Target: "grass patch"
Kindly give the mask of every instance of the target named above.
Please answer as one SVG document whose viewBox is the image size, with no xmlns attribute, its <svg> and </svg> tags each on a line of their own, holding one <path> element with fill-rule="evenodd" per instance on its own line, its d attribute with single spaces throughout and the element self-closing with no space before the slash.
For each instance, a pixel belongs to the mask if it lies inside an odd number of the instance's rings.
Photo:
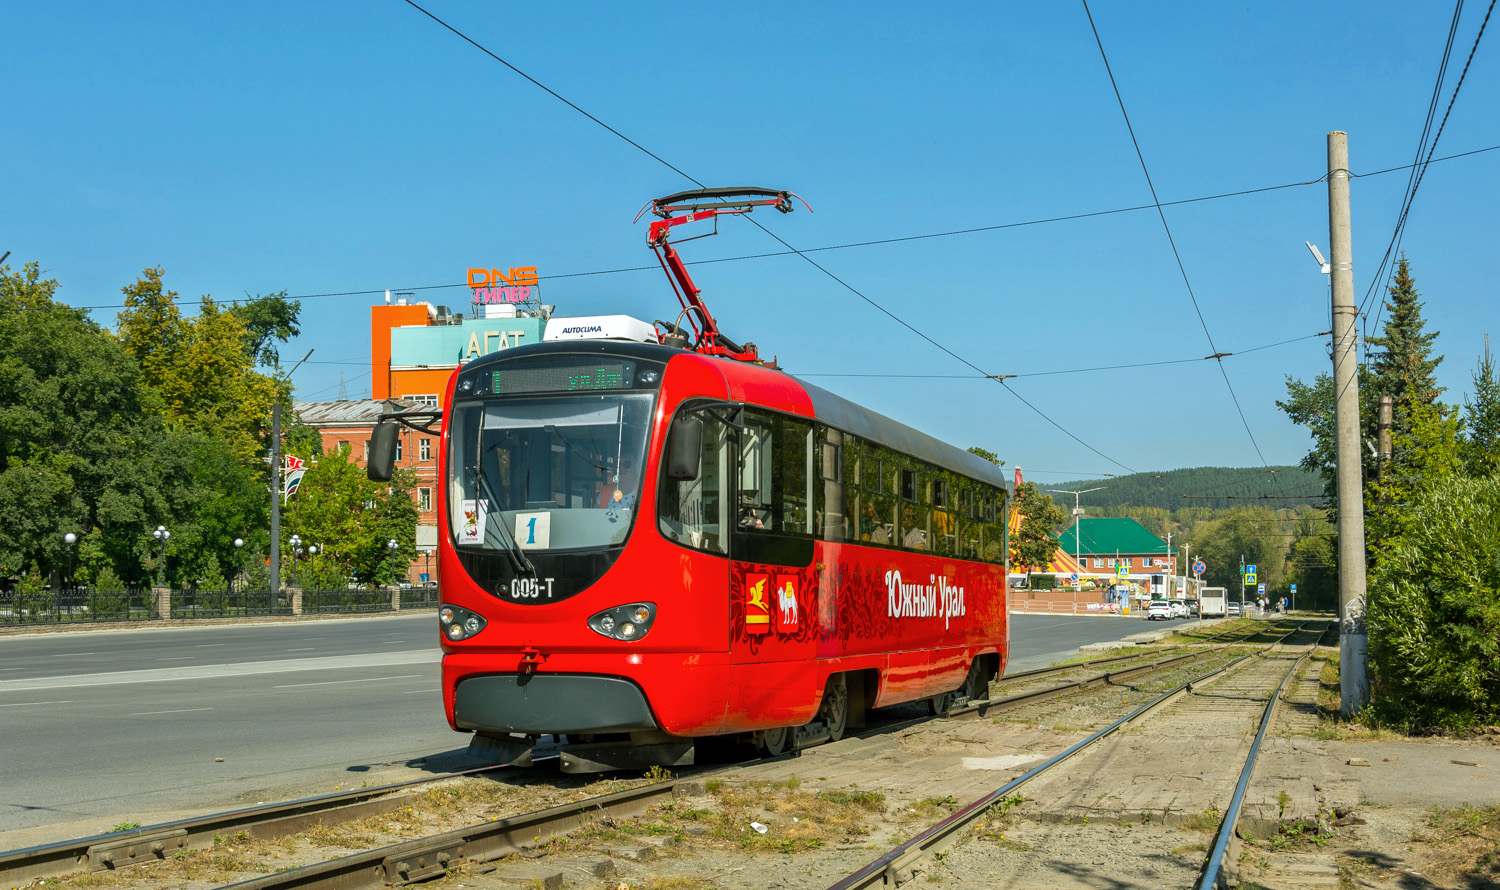
<svg viewBox="0 0 1500 890">
<path fill-rule="evenodd" d="M 1461 885 L 1478 887 L 1500 882 L 1500 804 L 1478 807 L 1466 804 L 1454 809 L 1435 808 L 1428 814 L 1425 830 L 1413 835 L 1413 842 L 1423 844 L 1431 858 L 1424 873 Z"/>
<path fill-rule="evenodd" d="M 840 789 L 809 793 L 800 790 L 800 782 L 790 779 L 773 783 L 755 780 L 738 786 L 720 781 L 711 784 L 712 807 L 677 799 L 652 807 L 646 816 L 620 828 L 635 835 L 667 835 L 681 841 L 691 834 L 712 843 L 748 852 L 794 853 L 817 849 L 833 843 L 845 843 L 862 839 L 871 832 L 867 822 L 872 815 L 884 813 L 887 805 L 883 794 L 853 789 Z M 767 828 L 763 834 L 752 826 L 757 823 Z"/>
<path fill-rule="evenodd" d="M 1281 823 L 1276 834 L 1266 841 L 1266 848 L 1272 852 L 1281 852 L 1301 850 L 1311 847 L 1324 847 L 1335 835 L 1331 828 L 1325 829 L 1300 821 L 1290 823 Z"/>
<path fill-rule="evenodd" d="M 119 832 L 137 829 L 141 828 L 143 824 L 138 821 L 126 821 L 118 824 L 111 829 L 111 832 Z"/>
</svg>

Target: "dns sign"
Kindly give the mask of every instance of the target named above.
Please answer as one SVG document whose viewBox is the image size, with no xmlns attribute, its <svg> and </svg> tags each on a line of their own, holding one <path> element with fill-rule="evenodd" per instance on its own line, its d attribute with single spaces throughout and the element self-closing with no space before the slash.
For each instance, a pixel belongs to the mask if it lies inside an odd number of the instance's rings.
<svg viewBox="0 0 1500 890">
<path fill-rule="evenodd" d="M 467 270 L 467 286 L 474 290 L 474 303 L 490 304 L 519 303 L 533 299 L 532 288 L 540 283 L 536 267 L 510 267 L 508 275 L 499 269 L 471 268 Z"/>
</svg>

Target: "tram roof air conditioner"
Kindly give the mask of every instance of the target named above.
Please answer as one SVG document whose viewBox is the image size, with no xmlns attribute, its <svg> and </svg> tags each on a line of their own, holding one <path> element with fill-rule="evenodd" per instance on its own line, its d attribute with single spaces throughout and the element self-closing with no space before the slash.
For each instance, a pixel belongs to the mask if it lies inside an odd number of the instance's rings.
<svg viewBox="0 0 1500 890">
<path fill-rule="evenodd" d="M 654 343 L 659 342 L 654 326 L 647 322 L 625 315 L 596 316 L 560 318 L 556 317 L 548 319 L 542 341 L 594 340 L 601 339 Z"/>
</svg>

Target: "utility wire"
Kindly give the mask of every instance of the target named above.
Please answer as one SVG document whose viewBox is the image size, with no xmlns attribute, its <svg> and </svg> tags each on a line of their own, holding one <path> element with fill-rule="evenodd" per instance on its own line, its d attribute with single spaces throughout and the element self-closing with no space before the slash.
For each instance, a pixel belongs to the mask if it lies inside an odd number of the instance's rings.
<svg viewBox="0 0 1500 890">
<path fill-rule="evenodd" d="M 1189 358 L 1127 364 L 1001 375 L 922 374 L 833 372 L 793 373 L 797 377 L 905 379 L 955 379 L 972 380 L 1000 378 L 1004 379 L 1048 376 L 1193 363 L 1246 354 L 1305 340 L 1326 336 L 1330 332 L 1321 332 L 1316 334 L 1284 340 L 1235 352 L 1197 358 Z"/>
<path fill-rule="evenodd" d="M 645 148 L 538 81 L 411 0 L 404 1 L 468 43 L 591 120 L 669 169 L 702 188 L 704 184 Z M 982 369 L 921 331 L 869 297 L 766 228 L 753 218 L 746 216 L 747 220 L 765 232 L 789 251 L 793 252 L 880 312 L 963 364 L 983 374 Z M 1124 468 L 1129 467 L 1085 442 L 1005 384 L 1003 380 L 999 380 L 1002 386 L 1024 404 L 1072 439 L 1096 454 Z"/>
<path fill-rule="evenodd" d="M 1429 147 L 1428 140 L 1436 114 L 1462 11 L 1463 0 L 1457 0 L 1452 16 L 1448 33 L 1432 91 L 1413 163 L 1410 167 L 1407 186 L 1390 241 L 1360 305 L 1360 314 L 1368 317 L 1366 309 L 1377 290 L 1377 284 L 1385 277 L 1387 265 L 1398 248 L 1409 212 L 1422 176 L 1422 155 Z M 1434 139 L 1430 148 L 1435 148 L 1438 140 Z"/>
<path fill-rule="evenodd" d="M 871 247 L 1073 221 L 1097 217 L 1154 209 L 1155 205 L 1147 204 L 1058 216 L 972 227 L 962 229 L 845 243 L 800 249 L 803 254 Z M 302 300 L 383 294 L 387 290 L 397 293 L 412 293 L 420 291 L 468 288 L 468 283 L 449 283 L 291 295 L 284 298 L 290 300 Z M 1162 202 L 1162 208 L 1316 185 L 1326 181 L 1326 175 L 1315 179 Z M 541 275 L 539 279 L 545 281 L 640 272 L 660 272 L 659 264 Z M 685 261 L 685 265 L 694 266 L 791 256 L 797 251 L 784 250 L 699 260 Z M 1500 144 L 1433 159 L 1428 163 L 1440 163 L 1500 150 Z M 1412 169 L 1415 163 L 1385 168 L 1361 174 L 1350 173 L 1351 178 L 1366 178 Z M 123 304 L 68 306 L 84 311 L 128 308 Z"/>
<path fill-rule="evenodd" d="M 1087 0 L 1081 0 L 1129 134 L 1170 246 L 1191 301 L 1212 351 L 1216 354 L 1220 352 L 1215 345 L 1194 292 L 1159 199 L 1117 83 L 1088 4 Z M 1218 366 L 1246 432 L 1263 465 L 1269 466 L 1256 440 L 1221 359 Z"/>
</svg>

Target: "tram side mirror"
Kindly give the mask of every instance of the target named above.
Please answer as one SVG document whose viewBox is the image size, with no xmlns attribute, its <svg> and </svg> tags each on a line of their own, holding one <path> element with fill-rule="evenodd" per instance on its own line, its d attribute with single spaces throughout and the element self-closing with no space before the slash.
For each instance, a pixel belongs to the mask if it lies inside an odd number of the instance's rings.
<svg viewBox="0 0 1500 890">
<path fill-rule="evenodd" d="M 697 417 L 690 416 L 680 418 L 673 424 L 669 436 L 666 465 L 667 478 L 674 481 L 691 481 L 697 479 L 700 473 L 703 442 L 703 421 Z"/>
<path fill-rule="evenodd" d="M 399 425 L 391 421 L 381 421 L 374 427 L 369 443 L 369 458 L 367 464 L 367 476 L 371 481 L 388 482 L 393 475 Z"/>
</svg>

